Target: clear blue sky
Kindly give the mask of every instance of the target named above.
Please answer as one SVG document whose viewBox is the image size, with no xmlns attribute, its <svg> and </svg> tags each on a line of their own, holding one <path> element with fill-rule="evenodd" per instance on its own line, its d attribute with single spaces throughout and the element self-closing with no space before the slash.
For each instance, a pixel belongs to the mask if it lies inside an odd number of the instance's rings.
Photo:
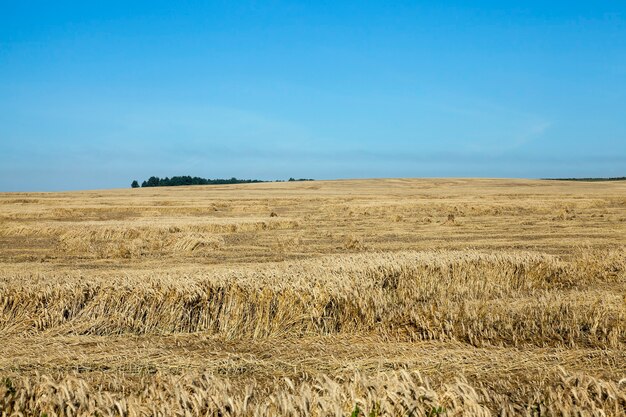
<svg viewBox="0 0 626 417">
<path fill-rule="evenodd" d="M 127 187 L 132 179 L 178 175 L 272 179 L 295 177 L 330 178 L 479 176 L 483 177 L 626 176 L 626 1 L 477 1 L 421 2 L 313 1 L 309 2 L 165 1 L 0 1 L 0 191 L 78 189 Z"/>
</svg>

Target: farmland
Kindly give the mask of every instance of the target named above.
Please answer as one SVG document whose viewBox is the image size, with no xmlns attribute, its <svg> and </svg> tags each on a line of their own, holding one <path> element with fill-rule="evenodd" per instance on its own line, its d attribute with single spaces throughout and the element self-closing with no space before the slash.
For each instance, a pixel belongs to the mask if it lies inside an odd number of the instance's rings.
<svg viewBox="0 0 626 417">
<path fill-rule="evenodd" d="M 304 415 L 323 416 L 591 415 L 626 416 L 626 181 L 588 182 L 489 179 L 389 179 L 242 184 L 50 193 L 0 193 L 0 410 L 7 415 L 163 415 Z"/>
</svg>

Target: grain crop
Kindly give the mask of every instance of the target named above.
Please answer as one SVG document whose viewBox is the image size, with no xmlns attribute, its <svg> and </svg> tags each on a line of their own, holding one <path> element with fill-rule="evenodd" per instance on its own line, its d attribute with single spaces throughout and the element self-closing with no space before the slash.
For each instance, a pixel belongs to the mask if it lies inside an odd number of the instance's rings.
<svg viewBox="0 0 626 417">
<path fill-rule="evenodd" d="M 626 416 L 626 181 L 601 183 L 492 179 L 389 179 L 247 184 L 49 193 L 0 193 L 0 415 L 7 416 L 456 416 Z"/>
</svg>

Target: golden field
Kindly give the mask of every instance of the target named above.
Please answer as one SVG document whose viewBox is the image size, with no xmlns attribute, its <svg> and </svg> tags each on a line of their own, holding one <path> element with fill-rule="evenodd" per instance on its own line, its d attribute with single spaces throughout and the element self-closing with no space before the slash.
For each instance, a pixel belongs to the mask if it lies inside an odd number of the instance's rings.
<svg viewBox="0 0 626 417">
<path fill-rule="evenodd" d="M 587 182 L 487 179 L 391 179 L 150 188 L 57 193 L 0 193 L 0 415 L 49 416 L 498 416 L 626 416 L 626 182 Z"/>
</svg>

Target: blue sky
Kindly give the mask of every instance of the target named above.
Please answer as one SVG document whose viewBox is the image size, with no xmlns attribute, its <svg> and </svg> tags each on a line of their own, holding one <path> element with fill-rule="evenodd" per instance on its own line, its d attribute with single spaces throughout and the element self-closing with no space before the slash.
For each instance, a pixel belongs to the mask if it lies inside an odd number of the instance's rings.
<svg viewBox="0 0 626 417">
<path fill-rule="evenodd" d="M 132 179 L 178 175 L 272 179 L 304 176 L 319 179 L 373 177 L 557 177 L 626 175 L 626 1 L 525 1 L 409 2 L 327 1 L 301 2 L 169 1 L 45 2 L 0 0 L 0 191 L 85 189 L 127 187 Z"/>
</svg>

